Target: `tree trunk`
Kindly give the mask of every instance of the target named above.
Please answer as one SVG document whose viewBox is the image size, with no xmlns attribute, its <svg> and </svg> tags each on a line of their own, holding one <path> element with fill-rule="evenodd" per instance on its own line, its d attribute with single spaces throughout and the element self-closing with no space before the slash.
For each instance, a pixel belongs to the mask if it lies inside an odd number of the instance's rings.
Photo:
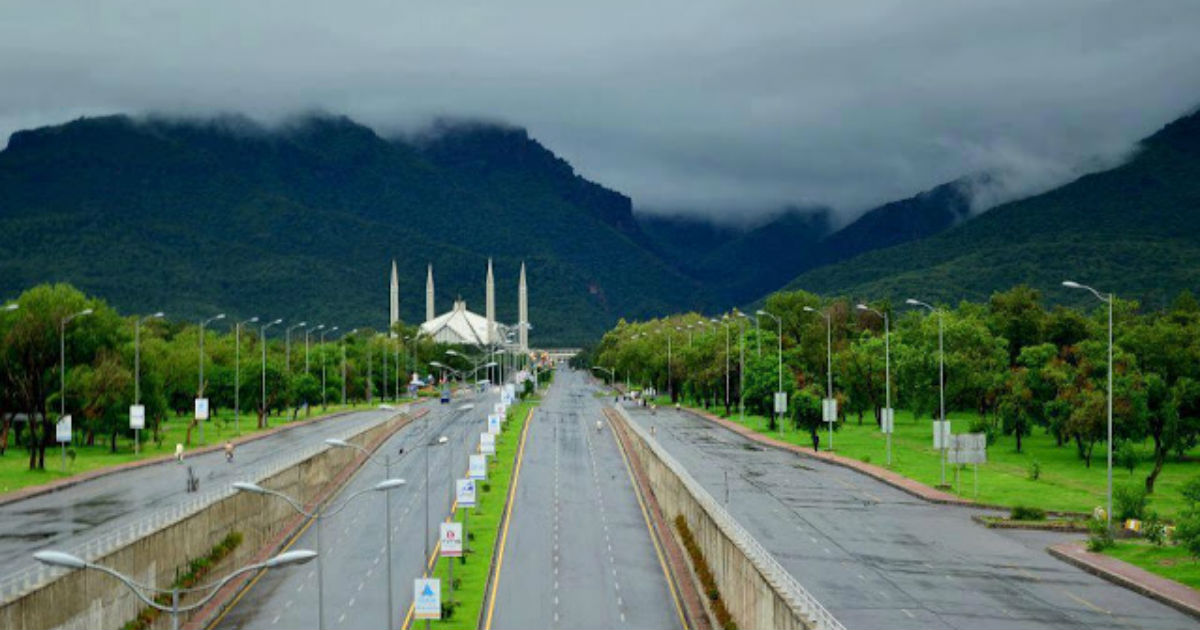
<svg viewBox="0 0 1200 630">
<path fill-rule="evenodd" d="M 1154 436 L 1154 452 L 1155 462 L 1153 470 L 1147 477 L 1145 483 L 1147 494 L 1153 494 L 1155 482 L 1164 465 L 1167 451 L 1161 440 L 1161 436 L 1156 434 Z"/>
<path fill-rule="evenodd" d="M 110 452 L 113 453 L 117 453 L 117 437 L 118 431 L 113 431 L 111 435 L 111 439 Z"/>
<path fill-rule="evenodd" d="M 1022 433 L 1019 429 L 1015 431 L 1016 441 L 1016 451 L 1018 454 L 1021 453 L 1022 445 Z"/>
</svg>

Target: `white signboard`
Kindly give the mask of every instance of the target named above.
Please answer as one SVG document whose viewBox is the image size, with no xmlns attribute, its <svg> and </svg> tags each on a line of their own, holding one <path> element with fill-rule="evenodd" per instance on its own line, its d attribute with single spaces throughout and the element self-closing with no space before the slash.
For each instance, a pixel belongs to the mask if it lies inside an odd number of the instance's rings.
<svg viewBox="0 0 1200 630">
<path fill-rule="evenodd" d="M 441 619 L 440 579 L 434 578 L 416 578 L 414 582 L 413 600 L 414 604 L 414 619 Z"/>
<path fill-rule="evenodd" d="M 515 401 L 515 388 L 513 384 L 505 384 L 501 397 L 502 402 L 509 405 Z"/>
<path fill-rule="evenodd" d="M 832 398 L 822 399 L 823 419 L 825 423 L 833 423 L 837 421 L 837 400 Z"/>
<path fill-rule="evenodd" d="M 207 420 L 209 417 L 209 402 L 207 398 L 195 398 L 195 409 L 194 418 L 197 420 Z"/>
<path fill-rule="evenodd" d="M 483 454 L 491 455 L 495 455 L 495 435 L 488 433 L 482 433 L 480 441 L 480 449 Z"/>
<path fill-rule="evenodd" d="M 475 500 L 476 494 L 475 490 L 476 486 L 475 481 L 471 479 L 460 479 L 456 481 L 456 498 L 458 507 L 474 507 L 476 503 Z"/>
<path fill-rule="evenodd" d="M 947 453 L 948 462 L 954 464 L 975 464 L 986 463 L 986 451 L 987 441 L 985 433 L 950 435 L 949 446 Z"/>
<path fill-rule="evenodd" d="M 475 480 L 486 480 L 487 476 L 487 471 L 486 464 L 487 460 L 486 455 L 480 454 L 473 454 L 469 456 L 469 465 L 468 478 Z"/>
<path fill-rule="evenodd" d="M 494 414 L 489 414 L 488 419 L 488 433 L 495 435 L 500 433 L 501 429 L 501 416 Z"/>
<path fill-rule="evenodd" d="M 503 402 L 494 403 L 493 412 L 494 413 L 502 416 L 506 414 L 507 406 Z"/>
<path fill-rule="evenodd" d="M 949 448 L 951 436 L 951 425 L 950 421 L 938 421 L 933 421 L 934 442 L 933 447 L 936 449 L 944 449 Z"/>
<path fill-rule="evenodd" d="M 145 428 L 145 409 L 144 405 L 131 405 L 129 413 L 130 429 L 140 430 Z"/>
<path fill-rule="evenodd" d="M 439 552 L 441 557 L 459 557 L 463 555 L 463 527 L 461 522 L 440 522 L 440 545 Z"/>
<path fill-rule="evenodd" d="M 56 442 L 63 443 L 67 443 L 71 441 L 72 431 L 72 416 L 68 414 L 61 417 L 61 418 L 56 424 L 55 430 Z"/>
<path fill-rule="evenodd" d="M 883 408 L 881 411 L 881 432 L 885 434 L 890 434 L 894 432 L 894 409 L 890 408 Z"/>
<path fill-rule="evenodd" d="M 787 410 L 787 396 L 786 392 L 776 392 L 774 395 L 774 412 L 777 414 L 786 414 Z"/>
</svg>

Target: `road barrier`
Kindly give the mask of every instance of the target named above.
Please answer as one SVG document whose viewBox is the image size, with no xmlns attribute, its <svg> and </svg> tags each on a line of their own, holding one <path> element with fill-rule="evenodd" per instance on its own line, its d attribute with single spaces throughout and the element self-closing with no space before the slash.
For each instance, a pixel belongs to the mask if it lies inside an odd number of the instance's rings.
<svg viewBox="0 0 1200 630">
<path fill-rule="evenodd" d="M 239 567 L 265 543 L 278 536 L 285 523 L 296 518 L 294 510 L 284 502 L 235 491 L 227 484 L 73 547 L 61 549 L 91 562 L 109 566 L 145 584 L 166 589 L 191 560 L 203 555 L 232 530 L 241 531 L 246 539 L 226 562 Z M 34 564 L 0 581 L 0 628 L 118 628 L 137 615 L 144 605 L 119 581 L 97 572 L 69 570 Z M 354 449 L 332 448 L 320 441 L 302 448 L 290 449 L 241 477 L 308 503 L 316 498 L 327 483 L 360 454 Z M 393 432 L 408 421 L 407 408 L 394 416 L 365 428 L 358 426 L 331 436 L 363 446 Z"/>
<path fill-rule="evenodd" d="M 672 519 L 679 514 L 683 515 L 711 569 L 722 599 L 739 627 L 754 628 L 845 630 L 843 626 L 766 551 L 687 471 L 640 426 L 632 420 L 624 409 L 618 406 L 617 413 L 634 437 L 632 445 L 644 467 L 653 492 L 665 515 Z"/>
</svg>

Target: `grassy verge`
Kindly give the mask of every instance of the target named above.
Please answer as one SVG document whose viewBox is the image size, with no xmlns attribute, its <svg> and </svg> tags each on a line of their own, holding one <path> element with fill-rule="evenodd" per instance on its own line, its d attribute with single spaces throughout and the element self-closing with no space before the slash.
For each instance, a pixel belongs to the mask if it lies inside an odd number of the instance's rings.
<svg viewBox="0 0 1200 630">
<path fill-rule="evenodd" d="M 116 453 L 110 451 L 108 439 L 98 436 L 94 446 L 68 445 L 68 450 L 74 449 L 75 458 L 67 457 L 65 471 L 61 468 L 62 454 L 58 446 L 47 449 L 45 470 L 28 470 L 29 453 L 27 449 L 10 447 L 0 459 L 0 494 L 73 476 L 82 473 L 135 461 L 173 454 L 176 443 L 185 443 L 189 418 L 169 418 L 163 426 L 161 443 L 154 443 L 151 430 L 141 431 L 140 453 L 134 453 L 134 441 L 132 437 L 118 436 Z M 257 427 L 257 416 L 254 412 L 241 414 L 240 433 L 235 430 L 232 410 L 223 410 L 204 425 L 206 445 L 220 444 L 229 439 L 261 432 Z M 323 412 L 315 406 L 310 417 L 300 413 L 296 422 L 348 410 L 370 408 L 364 405 L 331 405 Z M 292 422 L 291 412 L 269 416 L 268 429 Z M 201 447 L 199 428 L 192 432 L 192 443 L 184 452 Z"/>
<path fill-rule="evenodd" d="M 453 520 L 464 521 L 467 554 L 462 558 L 439 558 L 434 568 L 434 576 L 442 580 L 442 602 L 451 602 L 453 612 L 448 615 L 447 605 L 443 606 L 443 619 L 432 623 L 432 627 L 446 629 L 474 629 L 479 619 L 501 519 L 512 478 L 515 456 L 529 411 L 538 404 L 537 398 L 520 402 L 510 407 L 504 430 L 497 438 L 495 457 L 488 459 L 488 480 L 478 485 L 476 508 L 458 508 Z M 450 568 L 452 561 L 455 586 L 451 591 Z"/>
<path fill-rule="evenodd" d="M 1073 443 L 1058 447 L 1053 438 L 1036 428 L 1034 434 L 1022 439 L 1022 453 L 1016 453 L 1014 437 L 1001 435 L 988 449 L 988 463 L 980 465 L 978 471 L 978 495 L 975 494 L 973 471 L 969 465 L 959 470 L 959 483 L 950 492 L 988 504 L 1007 506 L 1025 505 L 1051 511 L 1087 512 L 1105 503 L 1106 482 L 1105 443 L 1096 444 L 1090 469 L 1078 456 Z M 884 467 L 931 486 L 941 482 L 940 452 L 932 448 L 932 428 L 928 418 L 916 419 L 911 412 L 897 410 L 892 445 L 892 465 L 886 466 L 885 436 L 879 432 L 871 416 L 865 416 L 861 426 L 855 416 L 840 424 L 834 434 L 835 453 Z M 1184 506 L 1180 490 L 1185 481 L 1200 474 L 1200 448 L 1186 454 L 1182 461 L 1171 456 L 1159 477 L 1149 505 L 1164 518 L 1173 519 Z M 777 439 L 811 449 L 811 438 L 806 431 L 797 431 L 793 425 L 771 432 L 765 417 L 747 414 L 743 423 L 747 427 Z M 1152 466 L 1150 444 L 1137 445 L 1142 456 L 1131 473 L 1123 468 L 1114 468 L 1114 487 L 1142 485 Z M 953 433 L 966 432 L 977 416 L 968 414 L 950 414 Z M 946 464 L 947 483 L 954 483 L 954 466 Z M 823 429 L 820 434 L 822 450 L 827 447 L 828 433 Z M 739 416 L 735 410 L 730 419 L 738 423 Z M 1032 478 L 1035 461 L 1038 473 L 1036 480 Z M 668 405 L 664 397 L 659 402 L 660 407 Z"/>
<path fill-rule="evenodd" d="M 1159 547 L 1145 541 L 1131 540 L 1118 540 L 1114 546 L 1106 549 L 1104 553 L 1139 567 L 1154 574 L 1183 583 L 1193 588 L 1200 588 L 1200 565 L 1184 548 L 1170 545 Z"/>
</svg>

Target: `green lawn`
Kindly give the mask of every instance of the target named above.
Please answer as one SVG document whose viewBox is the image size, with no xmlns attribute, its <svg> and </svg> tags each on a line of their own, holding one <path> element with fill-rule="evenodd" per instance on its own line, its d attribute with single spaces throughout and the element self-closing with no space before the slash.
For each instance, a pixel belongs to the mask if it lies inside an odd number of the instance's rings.
<svg viewBox="0 0 1200 630">
<path fill-rule="evenodd" d="M 118 437 L 116 453 L 110 452 L 108 440 L 98 437 L 96 446 L 68 445 L 68 449 L 75 449 L 76 458 L 66 458 L 66 471 L 61 470 L 62 452 L 57 446 L 46 451 L 46 470 L 28 470 L 29 452 L 24 448 L 9 448 L 0 459 L 0 494 L 69 477 L 80 473 L 143 459 L 173 454 L 176 443 L 184 443 L 189 418 L 170 418 L 164 424 L 162 445 L 154 444 L 151 431 L 141 431 L 141 453 L 134 454 L 134 439 Z M 205 442 L 209 445 L 218 444 L 229 438 L 236 437 L 232 410 L 222 410 L 205 425 Z M 241 435 L 257 433 L 257 415 L 252 412 L 242 414 L 240 420 Z M 319 406 L 312 408 L 311 416 L 299 415 L 298 421 L 351 409 L 356 406 L 331 405 L 322 413 Z M 269 416 L 269 427 L 273 428 L 292 420 L 289 413 Z M 192 445 L 184 451 L 201 447 L 198 428 L 193 431 Z M 367 409 L 365 405 L 358 405 L 358 409 Z"/>
<path fill-rule="evenodd" d="M 1014 437 L 1001 435 L 988 449 L 988 463 L 979 466 L 979 493 L 975 495 L 971 467 L 961 470 L 958 485 L 952 492 L 985 503 L 1005 506 L 1028 505 L 1049 510 L 1087 512 L 1105 503 L 1106 476 L 1104 443 L 1096 444 L 1091 468 L 1086 468 L 1072 444 L 1057 448 L 1052 437 L 1037 429 L 1023 440 L 1021 453 L 1016 453 Z M 895 432 L 892 437 L 892 471 L 933 486 L 941 482 L 941 466 L 938 452 L 932 448 L 932 428 L 929 419 L 916 420 L 911 413 L 897 409 Z M 885 467 L 885 436 L 878 431 L 872 416 L 866 415 L 862 426 L 853 415 L 834 432 L 835 453 Z M 1160 475 L 1149 505 L 1164 518 L 1172 519 L 1184 505 L 1179 491 L 1186 480 L 1200 474 L 1199 452 L 1191 452 L 1183 463 L 1171 456 Z M 1141 460 L 1132 473 L 1123 468 L 1114 468 L 1114 486 L 1141 485 L 1152 467 L 1150 442 L 1140 446 Z M 786 431 L 769 433 L 772 437 L 811 448 L 811 436 L 789 427 Z M 950 414 L 953 433 L 966 432 L 975 416 L 968 414 Z M 767 434 L 767 418 L 747 414 L 744 425 Z M 1034 460 L 1040 464 L 1039 480 L 1030 480 L 1030 468 Z M 947 483 L 954 482 L 953 466 L 946 464 Z M 821 430 L 821 449 L 827 448 L 828 432 Z M 659 401 L 660 406 L 668 404 L 664 398 Z M 736 410 L 731 419 L 738 421 Z"/>
<path fill-rule="evenodd" d="M 1120 540 L 1112 547 L 1104 551 L 1104 553 L 1166 578 L 1180 582 L 1194 588 L 1200 588 L 1200 565 L 1184 548 L 1170 545 L 1158 547 L 1144 541 Z"/>
<path fill-rule="evenodd" d="M 493 555 L 513 471 L 514 459 L 528 412 L 539 402 L 535 399 L 520 402 L 510 407 L 503 433 L 497 438 L 496 455 L 488 461 L 488 480 L 478 485 L 477 508 L 459 508 L 454 515 L 455 520 L 464 521 L 464 530 L 467 540 L 465 562 L 461 559 L 439 558 L 434 570 L 434 576 L 442 579 L 442 600 L 458 602 L 451 618 L 432 622 L 432 627 L 446 629 L 475 629 L 478 621 Z M 450 562 L 454 563 L 454 579 L 459 581 L 458 589 L 451 592 L 449 574 Z"/>
</svg>

